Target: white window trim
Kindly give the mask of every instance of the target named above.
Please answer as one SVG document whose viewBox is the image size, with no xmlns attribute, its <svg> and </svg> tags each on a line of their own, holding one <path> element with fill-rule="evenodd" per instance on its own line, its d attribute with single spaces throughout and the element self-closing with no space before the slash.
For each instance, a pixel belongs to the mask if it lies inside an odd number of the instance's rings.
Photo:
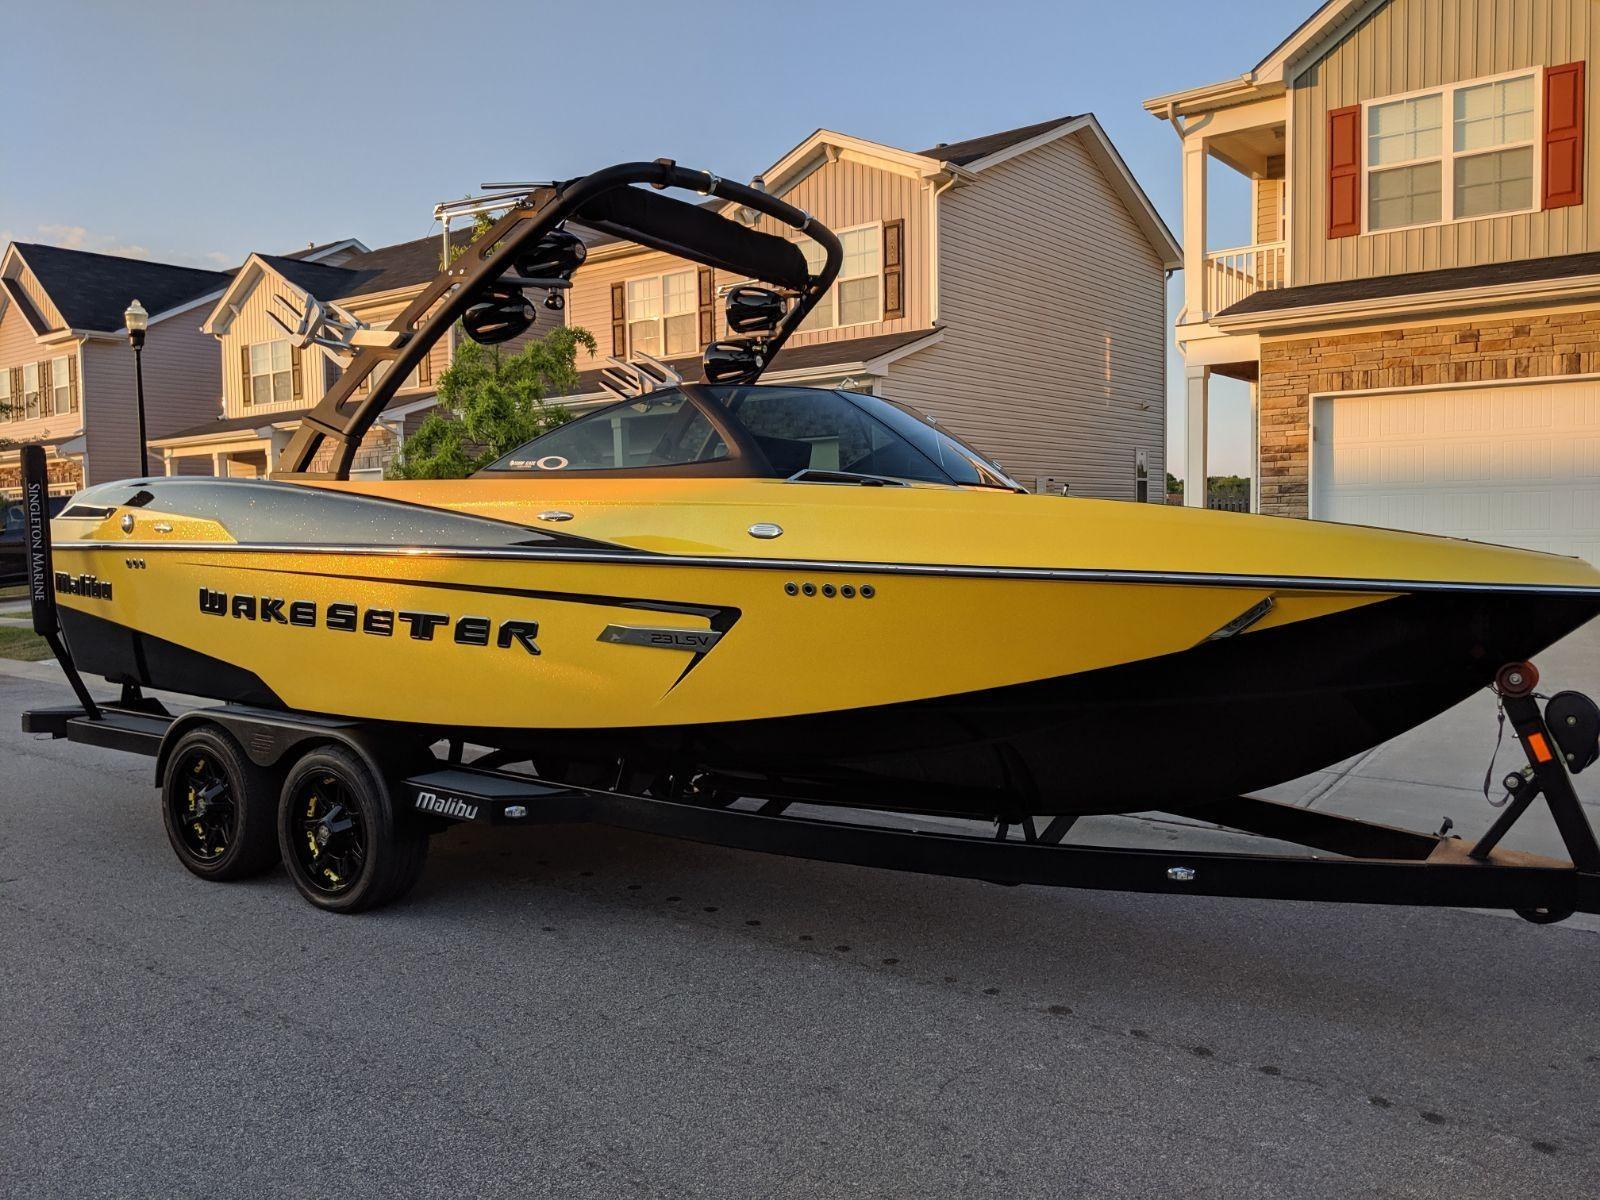
<svg viewBox="0 0 1600 1200">
<path fill-rule="evenodd" d="M 43 417 L 43 384 L 41 364 L 36 362 L 23 364 L 22 371 L 23 386 L 20 401 L 22 408 L 21 420 L 37 420 Z M 30 415 L 27 410 L 27 397 L 31 391 L 27 382 L 30 368 L 33 372 L 33 382 L 32 393 L 36 398 L 34 404 L 35 411 Z"/>
<path fill-rule="evenodd" d="M 248 343 L 248 352 L 252 360 L 252 366 L 242 400 L 244 408 L 263 410 L 275 405 L 293 404 L 293 378 L 295 347 L 289 339 L 277 338 L 259 342 Z M 255 372 L 253 362 L 254 356 L 253 351 L 256 346 L 271 346 L 281 342 L 289 348 L 289 365 L 281 371 L 272 370 L 262 373 Z M 287 373 L 289 380 L 289 396 L 282 401 L 271 395 L 267 399 L 260 401 L 254 400 L 254 381 L 258 378 L 270 378 L 281 373 Z M 273 390 L 269 383 L 269 393 Z"/>
<path fill-rule="evenodd" d="M 51 370 L 49 397 L 49 413 L 44 415 L 57 416 L 70 415 L 72 411 L 72 390 L 71 385 L 72 369 L 69 365 L 69 355 L 62 355 L 50 358 Z M 66 393 L 65 408 L 58 407 L 56 403 L 57 396 L 62 390 Z M 56 378 L 58 365 L 61 369 L 61 379 Z M 41 402 L 41 412 L 45 407 Z"/>
<path fill-rule="evenodd" d="M 833 320 L 829 324 L 812 326 L 808 329 L 796 330 L 797 335 L 803 332 L 819 332 L 832 329 L 853 328 L 861 325 L 876 324 L 884 322 L 883 249 L 882 233 L 884 222 L 875 221 L 835 230 L 842 243 L 845 236 L 864 230 L 873 229 L 877 231 L 878 267 L 875 276 L 877 283 L 877 298 L 876 315 L 865 321 L 842 323 L 838 320 L 839 310 L 838 290 L 841 283 L 853 279 L 875 277 L 868 275 L 847 277 L 841 274 L 833 283 L 823 299 L 832 305 Z M 902 259 L 906 253 L 902 243 Z M 902 276 L 902 290 L 906 284 Z"/>
<path fill-rule="evenodd" d="M 676 269 L 630 277 L 623 284 L 624 320 L 629 357 L 634 354 L 633 325 L 653 321 L 657 331 L 657 350 L 653 356 L 660 358 L 683 357 L 684 353 L 669 355 L 666 346 L 665 322 L 669 315 L 665 313 L 666 291 L 666 279 L 685 274 L 691 276 L 691 295 L 694 301 L 687 313 L 669 314 L 675 317 L 690 316 L 694 323 L 694 340 L 699 350 L 699 282 L 697 269 L 692 267 L 687 269 Z M 628 290 L 633 283 L 647 281 L 654 278 L 659 286 L 657 299 L 658 315 L 653 318 L 633 319 L 628 312 L 629 299 Z"/>
<path fill-rule="evenodd" d="M 1361 229 L 1363 235 L 1379 235 L 1528 214 L 1542 210 L 1542 156 L 1539 149 L 1543 134 L 1544 66 L 1509 71 L 1362 101 L 1359 136 L 1362 158 L 1361 185 Z M 1459 90 L 1531 76 L 1534 87 L 1531 143 L 1509 143 L 1462 152 L 1454 151 L 1454 94 Z M 1455 217 L 1454 161 L 1458 158 L 1475 157 L 1521 146 L 1531 144 L 1533 165 L 1530 207 L 1466 217 Z M 1369 147 L 1370 108 L 1438 94 L 1441 101 L 1440 155 L 1373 166 L 1370 160 Z M 1370 226 L 1370 180 L 1374 173 L 1435 162 L 1440 163 L 1440 220 L 1375 229 Z"/>
</svg>

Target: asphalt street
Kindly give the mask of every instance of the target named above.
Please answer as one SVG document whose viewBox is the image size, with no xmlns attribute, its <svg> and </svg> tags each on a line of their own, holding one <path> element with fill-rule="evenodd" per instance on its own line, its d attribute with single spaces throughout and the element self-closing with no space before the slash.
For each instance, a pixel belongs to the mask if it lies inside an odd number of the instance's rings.
<svg viewBox="0 0 1600 1200">
<path fill-rule="evenodd" d="M 67 699 L 64 686 L 0 674 L 0 1196 L 160 1196 L 1273 1197 L 1594 1195 L 1600 1187 L 1600 934 L 1470 912 L 1151 897 L 987 885 L 788 860 L 597 829 L 458 830 L 436 840 L 423 882 L 403 904 L 358 918 L 325 916 L 299 900 L 281 872 L 245 884 L 205 884 L 181 870 L 160 831 L 148 760 L 21 735 L 18 710 Z"/>
</svg>

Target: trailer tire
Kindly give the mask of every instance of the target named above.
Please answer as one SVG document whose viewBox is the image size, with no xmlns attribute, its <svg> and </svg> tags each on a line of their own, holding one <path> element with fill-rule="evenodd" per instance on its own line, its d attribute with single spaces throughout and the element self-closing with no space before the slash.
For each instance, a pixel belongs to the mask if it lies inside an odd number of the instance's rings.
<svg viewBox="0 0 1600 1200">
<path fill-rule="evenodd" d="M 163 825 L 178 860 L 194 875 L 212 881 L 228 881 L 253 877 L 273 868 L 279 860 L 279 843 L 275 828 L 277 789 L 275 775 L 250 762 L 233 738 L 221 728 L 205 725 L 192 728 L 180 737 L 168 756 L 160 790 Z"/>
<path fill-rule="evenodd" d="M 384 782 L 359 755 L 342 746 L 321 746 L 306 753 L 290 768 L 283 785 L 277 809 L 277 834 L 287 872 L 302 896 L 327 912 L 352 913 L 375 908 L 399 898 L 412 887 L 421 873 L 427 849 L 427 835 L 410 812 L 396 809 Z"/>
</svg>

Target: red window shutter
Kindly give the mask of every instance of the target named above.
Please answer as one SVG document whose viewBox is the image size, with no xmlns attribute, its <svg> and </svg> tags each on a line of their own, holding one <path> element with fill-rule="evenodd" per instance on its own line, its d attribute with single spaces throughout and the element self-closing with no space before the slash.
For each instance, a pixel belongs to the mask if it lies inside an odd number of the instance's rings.
<svg viewBox="0 0 1600 1200">
<path fill-rule="evenodd" d="M 1328 237 L 1334 239 L 1357 235 L 1360 231 L 1361 168 L 1361 109 L 1359 104 L 1328 111 Z"/>
<path fill-rule="evenodd" d="M 1585 64 L 1581 61 L 1546 69 L 1544 84 L 1543 172 L 1542 208 L 1550 209 L 1581 204 L 1583 199 L 1585 80 Z"/>
</svg>

